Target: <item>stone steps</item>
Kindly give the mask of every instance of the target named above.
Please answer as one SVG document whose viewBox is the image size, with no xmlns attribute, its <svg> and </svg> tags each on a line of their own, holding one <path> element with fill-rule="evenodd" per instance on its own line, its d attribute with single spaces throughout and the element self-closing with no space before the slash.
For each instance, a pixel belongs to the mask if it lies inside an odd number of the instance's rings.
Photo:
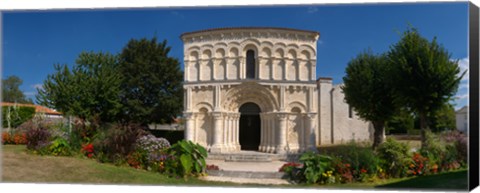
<svg viewBox="0 0 480 193">
<path fill-rule="evenodd" d="M 238 171 L 218 170 L 208 170 L 206 171 L 209 176 L 226 177 L 245 178 L 266 179 L 286 179 L 287 175 L 283 172 L 264 172 L 244 171 Z"/>
<path fill-rule="evenodd" d="M 234 153 L 214 154 L 210 153 L 208 156 L 208 159 L 219 160 L 223 160 L 229 162 L 262 162 L 283 161 L 294 161 L 298 160 L 299 154 L 271 154 L 267 153 L 251 152 L 241 152 L 239 153 Z"/>
</svg>

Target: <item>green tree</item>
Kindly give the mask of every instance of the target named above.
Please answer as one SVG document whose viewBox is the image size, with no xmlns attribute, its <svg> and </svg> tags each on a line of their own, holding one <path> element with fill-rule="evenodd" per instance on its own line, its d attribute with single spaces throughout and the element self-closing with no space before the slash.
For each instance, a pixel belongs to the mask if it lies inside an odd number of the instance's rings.
<svg viewBox="0 0 480 193">
<path fill-rule="evenodd" d="M 375 55 L 368 51 L 360 54 L 349 62 L 346 71 L 346 75 L 343 79 L 344 83 L 342 89 L 345 94 L 345 100 L 357 113 L 360 118 L 372 122 L 374 129 L 374 138 L 373 149 L 383 142 L 384 128 L 386 121 L 390 120 L 394 113 L 396 108 L 393 102 L 392 89 L 389 85 L 385 84 L 387 77 L 387 71 L 389 67 L 386 61 L 387 61 L 384 55 Z"/>
<path fill-rule="evenodd" d="M 112 122 L 118 115 L 122 107 L 119 96 L 121 89 L 120 84 L 122 80 L 121 75 L 117 72 L 118 59 L 116 56 L 106 53 L 82 52 L 79 56 L 71 71 L 67 65 L 55 65 L 56 72 L 48 76 L 43 85 L 43 89 L 38 89 L 37 99 L 38 103 L 55 109 L 67 115 L 73 115 L 85 120 L 96 123 L 101 122 Z"/>
<path fill-rule="evenodd" d="M 436 111 L 429 114 L 429 128 L 434 132 L 438 132 L 455 129 L 456 125 L 455 111 L 453 106 L 449 103 L 445 103 L 442 107 L 437 110 Z"/>
<path fill-rule="evenodd" d="M 165 39 L 162 43 L 158 43 L 156 37 L 149 40 L 144 38 L 139 40 L 131 39 L 120 54 L 120 73 L 124 78 L 122 84 L 122 93 L 121 97 L 124 108 L 124 121 L 139 123 L 145 125 L 149 123 L 169 123 L 181 112 L 183 103 L 183 90 L 182 86 L 183 74 L 180 69 L 180 62 L 175 58 L 168 56 L 170 50 Z"/>
<path fill-rule="evenodd" d="M 431 42 L 421 36 L 418 31 L 414 28 L 409 27 L 402 35 L 400 41 L 393 45 L 388 54 L 389 61 L 392 63 L 393 69 L 390 74 L 392 86 L 395 88 L 395 101 L 402 106 L 406 106 L 419 116 L 422 142 L 422 147 L 426 146 L 426 141 L 425 134 L 428 129 L 428 114 L 437 110 L 444 104 L 449 101 L 456 92 L 459 83 L 465 72 L 459 76 L 460 70 L 458 66 L 458 61 L 451 60 L 451 56 L 443 46 L 438 44 L 435 37 Z"/>
<path fill-rule="evenodd" d="M 399 108 L 395 113 L 390 120 L 387 121 L 386 126 L 386 130 L 387 130 L 389 134 L 404 134 L 408 133 L 408 130 L 410 130 L 414 128 L 414 121 L 415 119 L 413 114 L 409 112 L 406 108 Z"/>
<path fill-rule="evenodd" d="M 27 99 L 23 92 L 19 89 L 20 85 L 22 85 L 23 82 L 24 81 L 17 76 L 13 75 L 6 78 L 7 79 L 2 79 L 2 101 L 5 102 L 22 103 L 26 103 L 33 104 L 33 102 L 31 99 Z"/>
</svg>

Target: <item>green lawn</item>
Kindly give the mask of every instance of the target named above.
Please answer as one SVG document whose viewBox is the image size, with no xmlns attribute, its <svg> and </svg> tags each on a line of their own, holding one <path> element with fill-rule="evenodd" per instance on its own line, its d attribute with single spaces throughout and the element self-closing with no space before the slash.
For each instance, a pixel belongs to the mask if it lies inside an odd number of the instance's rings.
<svg viewBox="0 0 480 193">
<path fill-rule="evenodd" d="M 182 179 L 170 178 L 162 174 L 140 170 L 129 167 L 115 166 L 111 164 L 103 164 L 91 159 L 75 157 L 61 157 L 33 155 L 26 152 L 25 146 L 15 145 L 2 145 L 2 181 L 7 182 L 24 182 L 47 183 L 92 184 L 133 184 L 156 185 L 184 185 L 207 186 L 215 186 L 236 185 L 229 183 L 209 182 L 200 180 L 195 178 L 191 178 L 186 181 Z"/>
<path fill-rule="evenodd" d="M 444 190 L 467 190 L 468 186 L 468 173 L 467 169 L 463 169 L 463 170 L 426 176 L 416 177 L 404 180 L 397 182 L 376 186 L 376 188 L 389 189 L 421 189 Z"/>
</svg>

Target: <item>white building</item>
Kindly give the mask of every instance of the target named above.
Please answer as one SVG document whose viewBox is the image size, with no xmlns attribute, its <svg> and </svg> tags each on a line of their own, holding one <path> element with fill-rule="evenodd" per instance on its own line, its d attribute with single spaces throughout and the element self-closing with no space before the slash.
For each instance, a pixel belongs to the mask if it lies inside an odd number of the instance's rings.
<svg viewBox="0 0 480 193">
<path fill-rule="evenodd" d="M 468 106 L 465 106 L 455 112 L 456 116 L 456 126 L 457 130 L 466 134 L 468 133 Z"/>
<path fill-rule="evenodd" d="M 344 101 L 340 86 L 332 86 L 332 78 L 320 78 L 316 81 L 316 48 L 319 32 L 281 28 L 255 28 L 229 28 L 211 29 L 181 34 L 184 45 L 185 78 L 184 83 L 184 115 L 186 119 L 185 138 L 205 146 L 210 152 L 223 153 L 250 150 L 280 154 L 303 151 L 316 146 L 340 143 L 352 140 L 370 140 L 373 132 L 370 124 L 359 120 Z"/>
</svg>

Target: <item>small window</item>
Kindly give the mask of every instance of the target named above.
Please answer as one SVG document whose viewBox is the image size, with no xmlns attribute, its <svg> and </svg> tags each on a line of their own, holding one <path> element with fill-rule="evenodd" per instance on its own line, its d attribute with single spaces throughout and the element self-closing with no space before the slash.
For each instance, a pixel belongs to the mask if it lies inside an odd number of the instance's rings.
<svg viewBox="0 0 480 193">
<path fill-rule="evenodd" d="M 252 50 L 248 50 L 246 54 L 246 75 L 247 79 L 254 79 L 255 77 L 255 52 Z"/>
<path fill-rule="evenodd" d="M 349 104 L 348 108 L 349 106 L 349 110 L 348 114 L 349 118 L 353 118 L 353 115 L 352 108 Z"/>
</svg>

